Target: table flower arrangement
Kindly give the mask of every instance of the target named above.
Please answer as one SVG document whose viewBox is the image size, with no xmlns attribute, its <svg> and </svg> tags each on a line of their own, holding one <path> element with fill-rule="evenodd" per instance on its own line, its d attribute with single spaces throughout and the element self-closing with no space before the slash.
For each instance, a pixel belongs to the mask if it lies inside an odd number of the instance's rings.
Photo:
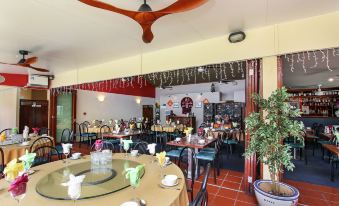
<svg viewBox="0 0 339 206">
<path fill-rule="evenodd" d="M 19 173 L 24 171 L 24 163 L 20 162 L 19 164 L 17 161 L 17 159 L 12 159 L 7 165 L 4 170 L 5 178 L 6 180 L 10 182 L 14 181 L 17 176 L 18 178 Z"/>
</svg>

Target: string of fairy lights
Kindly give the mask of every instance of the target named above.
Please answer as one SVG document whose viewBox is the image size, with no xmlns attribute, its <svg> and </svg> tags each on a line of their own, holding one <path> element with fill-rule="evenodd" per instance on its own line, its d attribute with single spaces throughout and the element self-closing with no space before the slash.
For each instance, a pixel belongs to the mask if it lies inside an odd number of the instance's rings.
<svg viewBox="0 0 339 206">
<path fill-rule="evenodd" d="M 333 66 L 330 64 L 331 58 L 335 58 L 335 57 L 339 56 L 339 48 L 330 48 L 326 49 L 316 50 L 302 52 L 287 54 L 283 55 L 287 61 L 287 65 L 283 65 L 289 67 L 290 71 L 294 72 L 298 63 L 301 67 L 305 73 L 307 73 L 309 69 L 314 69 L 318 67 L 320 63 L 325 64 L 325 66 L 327 70 L 332 72 L 336 65 Z M 307 66 L 307 65 L 311 65 L 312 66 Z"/>
<path fill-rule="evenodd" d="M 106 91 L 110 91 L 115 89 L 134 88 L 141 88 L 149 86 L 156 86 L 161 87 L 165 86 L 182 85 L 186 82 L 191 82 L 194 84 L 199 83 L 198 79 L 208 82 L 225 80 L 244 79 L 245 75 L 246 65 L 247 67 L 246 61 L 236 61 L 232 62 L 228 62 L 216 64 L 211 64 L 202 66 L 190 67 L 170 71 L 158 72 L 151 73 L 121 78 L 92 82 L 60 87 L 51 89 L 51 93 L 54 95 L 71 93 L 73 90 L 77 90 Z M 247 60 L 248 63 L 252 60 Z M 254 59 L 253 62 L 257 62 Z"/>
</svg>

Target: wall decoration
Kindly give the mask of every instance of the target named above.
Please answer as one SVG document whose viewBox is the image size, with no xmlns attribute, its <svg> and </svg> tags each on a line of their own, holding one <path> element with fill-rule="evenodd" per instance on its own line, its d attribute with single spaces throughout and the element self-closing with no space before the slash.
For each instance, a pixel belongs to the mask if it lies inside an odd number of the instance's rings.
<svg viewBox="0 0 339 206">
<path fill-rule="evenodd" d="M 172 108 L 173 102 L 172 100 L 168 100 L 167 104 L 170 108 L 171 106 Z"/>
<path fill-rule="evenodd" d="M 202 102 L 200 101 L 198 102 L 197 102 L 195 107 L 198 108 L 202 108 Z"/>
<path fill-rule="evenodd" d="M 203 104 L 209 104 L 209 101 L 206 97 L 203 101 Z"/>
<path fill-rule="evenodd" d="M 174 102 L 173 104 L 173 108 L 179 108 L 179 102 Z"/>
<path fill-rule="evenodd" d="M 163 104 L 159 107 L 162 109 L 166 109 L 166 107 L 167 109 L 166 104 Z"/>
<path fill-rule="evenodd" d="M 187 114 L 191 112 L 191 108 L 193 107 L 193 100 L 189 97 L 185 97 L 181 100 L 182 114 Z"/>
</svg>

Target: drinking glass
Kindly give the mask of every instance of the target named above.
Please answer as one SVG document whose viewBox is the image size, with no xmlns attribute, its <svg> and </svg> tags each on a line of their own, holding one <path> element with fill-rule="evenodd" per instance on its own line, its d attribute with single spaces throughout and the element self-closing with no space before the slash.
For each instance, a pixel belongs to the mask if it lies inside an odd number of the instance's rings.
<svg viewBox="0 0 339 206">
<path fill-rule="evenodd" d="M 73 205 L 76 206 L 76 201 L 80 198 L 81 194 L 81 183 L 77 184 L 73 185 L 75 186 L 69 186 L 68 190 L 68 194 L 70 198 L 73 202 Z"/>
<path fill-rule="evenodd" d="M 68 156 L 70 152 L 70 150 L 69 149 L 65 149 L 64 148 L 63 153 L 65 156 L 65 162 L 63 163 L 67 163 Z"/>
<path fill-rule="evenodd" d="M 130 147 L 129 143 L 124 143 L 123 146 L 124 149 L 126 153 L 125 152 L 125 157 L 128 158 L 128 153 L 127 153 Z"/>
<path fill-rule="evenodd" d="M 21 183 L 15 188 L 16 189 L 10 191 L 10 194 L 13 199 L 17 201 L 18 205 L 20 205 L 20 200 L 21 200 L 25 197 L 26 193 L 27 183 L 25 182 Z"/>
</svg>

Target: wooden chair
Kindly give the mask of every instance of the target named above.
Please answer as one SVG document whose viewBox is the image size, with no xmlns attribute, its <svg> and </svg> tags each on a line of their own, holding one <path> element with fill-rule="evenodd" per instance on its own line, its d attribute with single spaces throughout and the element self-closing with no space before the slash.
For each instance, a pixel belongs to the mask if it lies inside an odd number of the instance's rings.
<svg viewBox="0 0 339 206">
<path fill-rule="evenodd" d="M 32 152 L 39 147 L 44 146 L 54 146 L 53 140 L 49 137 L 45 136 L 41 136 L 43 137 L 40 137 L 33 142 L 29 150 L 31 152 Z"/>
<path fill-rule="evenodd" d="M 55 147 L 51 146 L 45 146 L 47 145 L 39 147 L 35 149 L 34 149 L 33 153 L 36 153 L 36 157 L 35 158 L 32 166 L 36 166 L 44 164 L 51 162 L 52 162 L 52 156 L 54 156 L 54 154 L 57 154 L 57 160 L 59 160 L 61 159 L 61 155 L 60 154 Z"/>
<path fill-rule="evenodd" d="M 179 156 L 178 167 L 182 170 L 185 177 L 187 187 L 187 191 L 190 192 L 191 202 L 193 199 L 193 194 L 195 175 L 195 168 L 196 166 L 194 156 L 195 158 L 195 153 L 193 149 L 188 147 L 184 147 L 181 151 Z M 189 161 L 191 164 L 191 168 L 189 168 Z"/>
<path fill-rule="evenodd" d="M 200 189 L 193 201 L 188 205 L 190 206 L 207 206 L 208 204 L 208 198 L 207 185 L 208 179 L 210 168 L 210 163 L 208 163 L 205 168 L 205 174 L 204 179 L 203 181 Z"/>
<path fill-rule="evenodd" d="M 138 150 L 138 153 L 142 154 L 146 154 L 149 155 L 148 148 L 147 150 L 148 144 L 147 142 L 139 142 L 134 146 L 134 150 Z"/>
</svg>

